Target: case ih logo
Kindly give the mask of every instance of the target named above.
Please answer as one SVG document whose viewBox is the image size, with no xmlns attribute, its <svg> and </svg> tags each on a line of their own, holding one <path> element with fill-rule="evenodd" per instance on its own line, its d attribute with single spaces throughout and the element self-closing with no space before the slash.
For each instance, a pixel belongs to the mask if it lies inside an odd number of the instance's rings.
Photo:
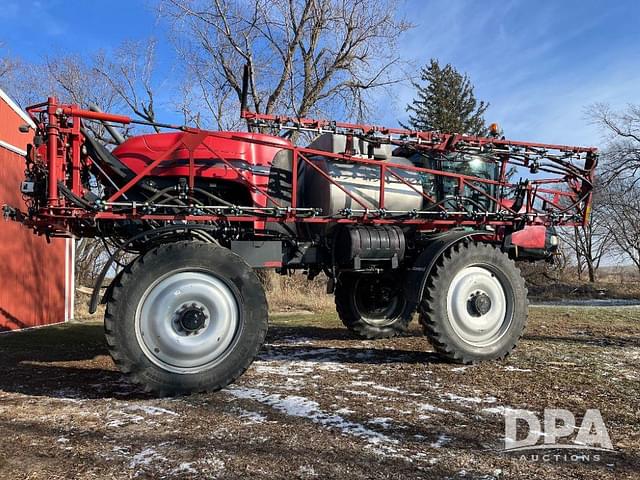
<svg viewBox="0 0 640 480">
<path fill-rule="evenodd" d="M 599 410 L 595 409 L 590 409 L 586 411 L 581 423 L 577 425 L 574 414 L 570 411 L 563 409 L 545 409 L 543 420 L 539 419 L 535 413 L 525 410 L 509 410 L 505 412 L 505 453 L 522 452 L 521 459 L 531 461 L 555 462 L 566 461 L 579 462 L 600 461 L 602 452 L 615 452 L 606 427 Z M 550 450 L 574 450 L 581 453 L 551 453 Z"/>
</svg>

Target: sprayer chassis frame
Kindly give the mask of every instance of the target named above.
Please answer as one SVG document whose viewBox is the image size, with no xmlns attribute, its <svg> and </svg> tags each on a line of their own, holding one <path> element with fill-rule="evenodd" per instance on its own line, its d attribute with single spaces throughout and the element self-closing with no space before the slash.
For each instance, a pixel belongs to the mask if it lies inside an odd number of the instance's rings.
<svg viewBox="0 0 640 480">
<path fill-rule="evenodd" d="M 54 97 L 26 109 L 47 135 L 45 164 L 48 172 L 48 204 L 25 222 L 38 232 L 52 236 L 69 236 L 77 233 L 78 222 L 134 220 L 149 220 L 192 223 L 223 221 L 230 222 L 253 222 L 255 231 L 261 230 L 267 222 L 293 223 L 382 224 L 412 225 L 419 230 L 448 230 L 455 227 L 471 227 L 493 231 L 500 227 L 535 224 L 573 226 L 584 225 L 588 220 L 596 156 L 596 148 L 510 141 L 505 139 L 433 132 L 421 132 L 364 125 L 265 115 L 244 111 L 241 115 L 252 127 L 290 129 L 322 133 L 334 132 L 400 146 L 409 145 L 419 151 L 484 153 L 499 165 L 500 177 L 495 180 L 415 166 L 400 165 L 352 155 L 334 153 L 295 146 L 286 147 L 266 140 L 242 137 L 237 140 L 288 149 L 292 151 L 292 180 L 290 205 L 281 205 L 228 159 L 204 142 L 207 137 L 221 137 L 220 132 L 170 125 L 160 125 L 182 131 L 174 145 L 149 164 L 93 211 L 75 207 L 60 194 L 57 184 L 62 181 L 73 194 L 83 196 L 81 153 L 82 135 L 80 131 L 81 119 L 124 124 L 139 123 L 125 116 L 83 110 L 74 105 L 60 105 Z M 172 206 L 185 209 L 185 213 L 173 214 L 152 213 L 158 205 L 123 201 L 127 193 L 179 148 L 186 148 L 189 153 L 187 185 L 192 190 L 197 176 L 193 152 L 201 146 L 210 151 L 212 157 L 226 165 L 249 190 L 254 201 L 254 206 L 199 205 L 199 214 L 193 213 L 195 207 Z M 436 200 L 397 173 L 403 171 L 455 179 L 460 193 L 467 187 L 490 201 L 495 211 L 470 212 L 463 208 L 451 210 L 441 206 L 434 210 L 395 212 L 385 210 L 385 178 L 390 174 L 432 203 Z M 368 208 L 361 198 L 349 191 L 315 165 L 309 158 L 317 155 L 336 161 L 373 166 L 379 169 L 379 206 L 374 209 Z M 315 208 L 300 207 L 298 173 L 302 163 L 314 169 L 362 208 L 342 210 L 339 215 L 327 216 Z M 516 212 L 503 203 L 505 192 L 519 187 L 507 179 L 509 164 L 530 168 L 543 160 L 551 163 L 552 171 L 542 166 L 541 171 L 562 172 L 564 177 L 534 180 L 525 185 L 524 205 Z M 501 192 L 494 197 L 477 185 L 495 185 Z M 574 166 L 564 159 L 579 158 L 584 159 L 584 168 Z M 572 208 L 561 205 L 563 199 L 573 204 Z"/>
</svg>

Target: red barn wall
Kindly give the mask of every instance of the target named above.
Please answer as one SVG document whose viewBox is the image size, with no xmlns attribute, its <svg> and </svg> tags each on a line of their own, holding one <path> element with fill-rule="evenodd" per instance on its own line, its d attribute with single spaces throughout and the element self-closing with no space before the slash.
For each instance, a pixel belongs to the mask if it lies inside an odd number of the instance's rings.
<svg viewBox="0 0 640 480">
<path fill-rule="evenodd" d="M 63 322 L 73 317 L 73 268 L 74 245 L 71 239 L 53 239 L 49 244 L 44 237 L 35 235 L 21 224 L 11 221 L 0 221 L 0 331 L 12 330 Z M 20 183 L 24 178 L 24 160 L 21 155 L 33 133 L 26 134 L 18 132 L 18 127 L 27 123 L 25 116 L 0 89 L 0 205 L 7 204 L 26 209 L 19 190 Z"/>
</svg>

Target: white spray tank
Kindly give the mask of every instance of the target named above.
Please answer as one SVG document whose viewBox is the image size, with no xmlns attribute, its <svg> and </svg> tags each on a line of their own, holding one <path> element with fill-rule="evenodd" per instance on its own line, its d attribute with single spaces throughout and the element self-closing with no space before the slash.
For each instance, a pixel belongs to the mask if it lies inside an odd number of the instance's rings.
<svg viewBox="0 0 640 480">
<path fill-rule="evenodd" d="M 380 168 L 375 165 L 369 165 L 340 161 L 330 157 L 312 156 L 308 158 L 324 173 L 333 179 L 343 188 L 364 204 L 365 208 L 337 186 L 329 181 L 315 169 L 301 162 L 299 189 L 299 194 L 304 206 L 322 208 L 322 215 L 335 215 L 345 209 L 360 210 L 364 208 L 379 209 L 380 175 Z M 424 198 L 419 192 L 422 191 L 422 181 L 419 173 L 391 167 L 393 173 L 403 178 L 409 185 L 387 171 L 385 178 L 385 197 L 384 206 L 387 211 L 396 211 L 409 212 L 413 210 L 421 210 Z M 412 162 L 406 158 L 392 156 L 392 145 L 384 144 L 370 149 L 366 141 L 354 141 L 355 156 L 390 164 L 413 166 Z M 327 133 L 318 136 L 307 148 L 335 153 L 344 153 L 347 148 L 347 135 Z"/>
</svg>

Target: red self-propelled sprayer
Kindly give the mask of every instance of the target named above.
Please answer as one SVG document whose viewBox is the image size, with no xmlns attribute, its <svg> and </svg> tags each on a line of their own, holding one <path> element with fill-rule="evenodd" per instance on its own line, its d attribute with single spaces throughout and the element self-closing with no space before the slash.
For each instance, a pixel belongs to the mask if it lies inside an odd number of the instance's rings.
<svg viewBox="0 0 640 480">
<path fill-rule="evenodd" d="M 249 132 L 224 132 L 157 124 L 173 131 L 136 136 L 123 140 L 112 125 L 137 123 L 128 117 L 83 109 L 51 99 L 26 109 L 38 127 L 26 154 L 26 177 L 21 186 L 28 208 L 25 212 L 6 205 L 4 213 L 45 236 L 100 237 L 109 248 L 108 260 L 94 288 L 91 310 L 95 311 L 99 301 L 106 303 L 105 327 L 108 346 L 116 363 L 133 381 L 163 395 L 223 388 L 245 371 L 263 343 L 267 329 L 267 302 L 254 268 L 272 268 L 283 274 L 303 269 L 310 278 L 326 273 L 340 318 L 353 333 L 365 338 L 384 338 L 403 332 L 416 312 L 435 348 L 448 359 L 466 363 L 502 358 L 512 350 L 521 335 L 527 316 L 526 287 L 514 260 L 549 260 L 557 250 L 556 227 L 582 225 L 588 221 L 597 156 L 596 149 L 507 140 L 494 131 L 485 138 L 444 132 L 422 132 L 376 126 L 258 114 L 242 110 Z M 115 148 L 109 149 L 91 134 L 90 124 L 112 132 Z M 135 258 L 118 271 L 112 259 L 123 251 Z M 304 147 L 287 140 L 287 131 L 314 139 Z M 99 293 L 107 276 L 113 276 L 104 296 Z"/>
</svg>

